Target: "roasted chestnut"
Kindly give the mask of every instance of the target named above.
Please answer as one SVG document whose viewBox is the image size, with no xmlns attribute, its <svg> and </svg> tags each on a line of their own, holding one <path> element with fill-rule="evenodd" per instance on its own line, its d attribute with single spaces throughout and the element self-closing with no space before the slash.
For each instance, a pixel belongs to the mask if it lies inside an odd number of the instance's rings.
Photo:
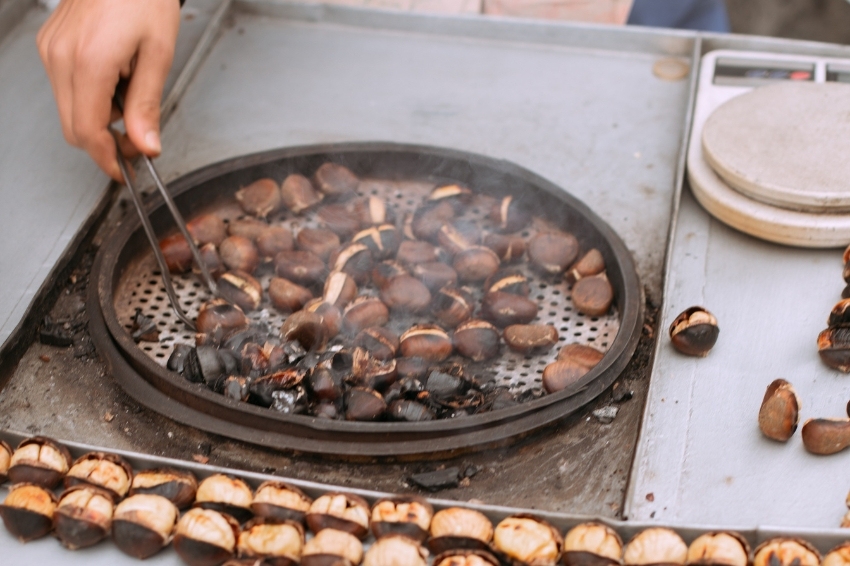
<svg viewBox="0 0 850 566">
<path fill-rule="evenodd" d="M 274 261 L 275 271 L 278 276 L 283 277 L 301 285 L 310 286 L 318 283 L 324 279 L 327 272 L 327 268 L 325 264 L 319 257 L 312 253 L 304 251 L 284 251 L 276 255 Z"/>
<path fill-rule="evenodd" d="M 473 246 L 477 246 L 480 241 L 480 233 L 476 224 L 472 224 L 462 223 L 458 225 L 452 224 L 445 224 L 441 226 L 437 233 L 436 237 L 437 243 L 451 255 L 456 255 Z"/>
<path fill-rule="evenodd" d="M 492 207 L 490 214 L 490 218 L 501 232 L 516 232 L 525 228 L 531 221 L 531 214 L 526 210 L 521 208 L 514 197 L 509 195 L 504 197 Z"/>
<path fill-rule="evenodd" d="M 320 166 L 314 173 L 313 178 L 314 183 L 317 189 L 329 197 L 345 197 L 356 193 L 359 183 L 359 179 L 346 167 L 342 165 L 330 162 L 326 162 Z"/>
<path fill-rule="evenodd" d="M 240 531 L 238 523 L 233 517 L 210 509 L 194 508 L 182 515 L 177 523 L 173 544 L 175 550 L 182 560 L 190 566 L 215 566 L 235 555 L 236 545 Z"/>
<path fill-rule="evenodd" d="M 478 282 L 483 281 L 497 272 L 500 266 L 501 261 L 494 251 L 484 246 L 472 246 L 457 254 L 454 258 L 452 266 L 457 273 L 460 280 L 466 282 Z"/>
<path fill-rule="evenodd" d="M 613 289 L 604 272 L 600 274 L 581 278 L 573 286 L 571 293 L 573 302 L 579 312 L 587 316 L 604 316 L 610 308 L 614 298 Z"/>
<path fill-rule="evenodd" d="M 395 259 L 402 264 L 411 268 L 417 264 L 431 262 L 440 260 L 441 256 L 440 250 L 436 247 L 429 243 L 424 241 L 404 240 L 400 245 Z"/>
<path fill-rule="evenodd" d="M 536 318 L 538 311 L 538 304 L 520 295 L 496 291 L 487 293 L 482 302 L 481 317 L 500 327 L 504 327 L 517 324 L 528 324 Z"/>
<path fill-rule="evenodd" d="M 459 184 L 448 184 L 435 187 L 428 196 L 428 203 L 446 202 L 451 204 L 458 212 L 462 211 L 465 205 L 469 204 L 473 196 L 472 191 L 468 188 Z"/>
<path fill-rule="evenodd" d="M 483 320 L 473 319 L 460 324 L 454 331 L 453 344 L 458 353 L 477 362 L 491 359 L 499 354 L 500 336 L 498 329 L 490 323 Z"/>
<path fill-rule="evenodd" d="M 841 451 L 850 446 L 850 419 L 844 418 L 816 418 L 807 420 L 803 425 L 801 433 L 804 446 L 810 453 L 821 455 L 830 455 Z"/>
<path fill-rule="evenodd" d="M 747 566 L 749 562 L 749 546 L 744 538 L 736 533 L 730 532 L 710 532 L 697 537 L 688 548 L 686 563 L 689 566 Z"/>
<path fill-rule="evenodd" d="M 432 301 L 431 309 L 440 324 L 447 328 L 453 328 L 465 321 L 471 318 L 475 308 L 474 300 L 470 294 L 463 290 L 452 287 L 445 287 L 436 292 Z"/>
<path fill-rule="evenodd" d="M 245 212 L 255 217 L 265 218 L 280 208 L 282 201 L 280 188 L 275 180 L 267 178 L 254 181 L 254 182 L 236 192 L 235 197 Z"/>
<path fill-rule="evenodd" d="M 217 246 L 227 237 L 227 228 L 223 220 L 217 214 L 203 214 L 189 220 L 186 224 L 188 230 L 195 243 L 200 246 L 210 244 Z"/>
<path fill-rule="evenodd" d="M 373 263 L 372 255 L 367 246 L 355 243 L 349 245 L 341 250 L 338 254 L 334 254 L 331 258 L 332 271 L 341 271 L 350 275 L 358 285 L 366 284 L 370 279 Z"/>
<path fill-rule="evenodd" d="M 527 297 L 530 291 L 528 283 L 528 279 L 521 271 L 514 269 L 503 269 L 490 276 L 484 283 L 483 289 L 485 293 L 494 292 L 504 292 Z"/>
<path fill-rule="evenodd" d="M 592 347 L 578 344 L 570 344 L 560 349 L 557 360 L 545 367 L 543 373 L 543 387 L 549 393 L 560 391 L 572 385 L 592 369 L 604 358 L 604 354 Z"/>
<path fill-rule="evenodd" d="M 258 240 L 261 235 L 269 228 L 269 224 L 254 217 L 245 217 L 232 220 L 228 223 L 227 231 L 230 236 L 241 236 L 253 241 Z"/>
<path fill-rule="evenodd" d="M 342 314 L 336 306 L 319 298 L 308 303 L 304 308 L 305 311 L 317 314 L 322 317 L 322 325 L 324 329 L 325 338 L 329 340 L 336 336 L 340 331 L 342 326 Z"/>
<path fill-rule="evenodd" d="M 239 534 L 237 545 L 237 552 L 240 557 L 247 558 L 266 558 L 265 562 L 274 566 L 298 566 L 301 556 L 304 543 L 304 534 L 302 524 L 294 522 L 287 522 L 279 523 L 260 520 L 254 520 L 245 527 Z"/>
<path fill-rule="evenodd" d="M 159 246 L 168 269 L 172 273 L 185 273 L 191 269 L 194 259 L 189 245 L 181 233 L 177 233 L 160 239 Z"/>
<path fill-rule="evenodd" d="M 434 412 L 426 406 L 420 402 L 402 399 L 396 399 L 388 406 L 387 413 L 389 418 L 396 421 L 417 422 L 422 422 L 434 420 L 436 416 Z"/>
<path fill-rule="evenodd" d="M 393 311 L 404 313 L 420 313 L 428 307 L 431 301 L 431 294 L 428 288 L 418 279 L 409 275 L 399 275 L 391 280 L 381 289 L 380 296 L 383 303 Z"/>
<path fill-rule="evenodd" d="M 250 322 L 240 307 L 229 303 L 223 299 L 213 299 L 213 300 L 202 304 L 200 308 L 196 321 L 196 329 L 200 333 L 225 337 L 240 329 L 246 328 Z"/>
<path fill-rule="evenodd" d="M 550 349 L 559 341 L 559 335 L 557 330 L 553 325 L 533 324 L 527 325 L 512 325 L 505 328 L 503 334 L 504 341 L 514 351 L 527 355 Z"/>
<path fill-rule="evenodd" d="M 414 540 L 406 536 L 397 534 L 389 534 L 373 543 L 366 552 L 363 559 L 363 566 L 427 566 L 428 551 L 422 547 Z"/>
<path fill-rule="evenodd" d="M 382 225 L 394 222 L 394 215 L 391 208 L 388 208 L 386 202 L 382 198 L 375 196 L 369 196 L 359 201 L 355 204 L 354 211 L 363 225 Z"/>
<path fill-rule="evenodd" d="M 632 538 L 624 549 L 623 559 L 625 566 L 676 565 L 684 565 L 687 557 L 688 547 L 677 533 L 667 528 L 656 527 L 643 530 Z"/>
<path fill-rule="evenodd" d="M 389 260 L 376 264 L 373 268 L 371 275 L 371 279 L 374 284 L 379 290 L 388 284 L 390 280 L 399 275 L 405 275 L 409 274 L 408 270 L 400 263 L 396 261 Z"/>
<path fill-rule="evenodd" d="M 180 509 L 184 509 L 190 506 L 194 501 L 198 485 L 197 480 L 191 472 L 167 467 L 150 469 L 137 472 L 133 478 L 130 495 L 149 494 L 163 496 Z"/>
<path fill-rule="evenodd" d="M 273 305 L 283 312 L 294 312 L 303 308 L 313 297 L 310 290 L 284 278 L 278 277 L 273 277 L 270 281 L 268 291 L 269 297 Z"/>
<path fill-rule="evenodd" d="M 594 248 L 588 251 L 573 264 L 569 268 L 565 274 L 565 279 L 568 283 L 573 284 L 583 278 L 596 275 L 605 271 L 605 261 L 600 251 Z"/>
<path fill-rule="evenodd" d="M 850 372 L 850 327 L 840 326 L 827 328 L 820 333 L 817 340 L 819 356 L 824 364 L 831 368 L 839 370 L 846 373 Z"/>
<path fill-rule="evenodd" d="M 412 378 L 416 379 L 424 377 L 428 373 L 431 363 L 430 361 L 419 357 L 401 357 L 397 359 L 397 371 L 400 378 Z"/>
<path fill-rule="evenodd" d="M 761 405 L 758 416 L 758 426 L 762 433 L 769 438 L 782 442 L 787 441 L 797 429 L 801 404 L 800 400 L 791 384 L 783 379 L 776 379 L 768 386 Z"/>
<path fill-rule="evenodd" d="M 379 539 L 384 536 L 393 533 L 404 535 L 420 543 L 424 541 L 428 535 L 430 523 L 434 513 L 432 505 L 422 498 L 417 496 L 402 496 L 388 499 L 382 499 L 376 502 L 371 511 L 371 529 L 375 537 Z"/>
<path fill-rule="evenodd" d="M 11 447 L 4 441 L 0 439 L 0 484 L 4 483 L 8 478 L 8 470 L 10 466 L 12 451 Z"/>
<path fill-rule="evenodd" d="M 52 530 L 54 512 L 57 505 L 57 499 L 53 493 L 44 487 L 29 483 L 19 483 L 12 486 L 2 505 L 0 505 L 0 515 L 6 528 L 12 536 L 22 542 L 27 542 L 44 536 Z"/>
<path fill-rule="evenodd" d="M 243 311 L 248 312 L 255 310 L 259 307 L 262 300 L 262 287 L 258 280 L 245 271 L 229 271 L 221 276 L 218 281 L 218 289 L 220 296 L 229 302 L 240 307 Z"/>
<path fill-rule="evenodd" d="M 361 221 L 351 208 L 342 204 L 329 204 L 318 209 L 318 217 L 326 226 L 341 238 L 347 238 L 361 229 Z"/>
<path fill-rule="evenodd" d="M 305 227 L 300 230 L 296 238 L 298 249 L 312 253 L 324 261 L 328 261 L 331 254 L 339 249 L 341 245 L 341 241 L 337 234 L 330 230 L 326 229 Z"/>
<path fill-rule="evenodd" d="M 377 360 L 389 360 L 394 358 L 399 348 L 399 337 L 396 333 L 389 329 L 384 327 L 369 327 L 358 333 L 354 340 L 354 346 L 365 349 Z"/>
<path fill-rule="evenodd" d="M 325 283 L 323 294 L 323 299 L 339 308 L 343 308 L 355 298 L 358 292 L 357 285 L 354 280 L 349 274 L 339 271 L 335 271 L 330 274 Z"/>
<path fill-rule="evenodd" d="M 709 312 L 701 307 L 695 306 L 689 308 L 676 317 L 670 328 L 670 335 L 673 346 L 679 351 L 687 355 L 703 357 L 707 355 L 716 342 L 719 334 L 719 329 L 716 318 Z"/>
<path fill-rule="evenodd" d="M 565 537 L 563 546 L 564 553 L 563 560 L 565 566 L 615 566 L 621 564 L 622 541 L 616 531 L 601 523 L 592 522 L 580 524 L 568 531 Z"/>
<path fill-rule="evenodd" d="M 526 250 L 530 261 L 534 267 L 546 274 L 557 275 L 561 273 L 577 259 L 579 251 L 579 243 L 572 234 L 561 232 L 550 231 L 538 233 L 529 240 Z"/>
<path fill-rule="evenodd" d="M 819 566 L 821 557 L 819 552 L 807 542 L 799 539 L 777 537 L 765 541 L 755 549 L 751 566 Z"/>
<path fill-rule="evenodd" d="M 827 323 L 829 327 L 844 326 L 850 326 L 850 299 L 843 299 L 834 305 L 829 315 Z"/>
<path fill-rule="evenodd" d="M 345 406 L 345 416 L 346 420 L 355 421 L 373 421 L 378 419 L 383 415 L 387 408 L 386 403 L 381 395 L 373 389 L 361 387 L 352 387 L 345 392 L 344 400 Z M 340 525 L 335 528 L 343 529 Z M 311 528 L 315 530 L 311 524 Z"/>
<path fill-rule="evenodd" d="M 414 212 L 410 226 L 412 232 L 415 237 L 422 240 L 431 240 L 435 238 L 441 227 L 447 223 L 451 222 L 455 215 L 455 210 L 451 203 L 440 201 L 432 201 L 417 208 Z"/>
<path fill-rule="evenodd" d="M 170 501 L 162 496 L 146 494 L 137 494 L 124 500 L 115 507 L 112 524 L 112 537 L 115 544 L 122 552 L 138 559 L 144 559 L 155 554 L 170 542 L 177 523 L 179 513 L 177 507 Z"/>
<path fill-rule="evenodd" d="M 405 357 L 417 357 L 427 360 L 437 362 L 445 360 L 451 353 L 453 349 L 452 341 L 443 329 L 435 325 L 422 324 L 414 326 L 400 336 L 400 352 Z"/>
<path fill-rule="evenodd" d="M 563 542 L 560 533 L 551 525 L 545 521 L 532 516 L 523 514 L 509 517 L 501 521 L 494 530 L 493 542 L 496 549 L 513 559 L 525 564 L 536 566 L 554 566 L 560 557 Z"/>
<path fill-rule="evenodd" d="M 526 245 L 525 241 L 520 235 L 487 234 L 483 240 L 483 245 L 491 249 L 495 252 L 502 262 L 511 263 L 519 261 L 524 256 L 526 249 Z"/>
<path fill-rule="evenodd" d="M 309 351 L 319 350 L 327 343 L 328 336 L 324 319 L 322 315 L 308 310 L 301 310 L 288 316 L 281 328 L 281 337 L 288 341 L 293 340 L 298 342 L 304 350 Z"/>
<path fill-rule="evenodd" d="M 390 224 L 378 225 L 359 232 L 352 239 L 353 243 L 363 244 L 368 248 L 375 259 L 382 260 L 394 257 L 398 250 L 402 240 L 402 236 L 394 226 Z"/>
<path fill-rule="evenodd" d="M 291 231 L 287 228 L 280 226 L 269 226 L 260 233 L 256 240 L 256 246 L 259 256 L 266 261 L 272 260 L 277 254 L 283 251 L 289 251 L 293 249 L 294 244 Z"/>
<path fill-rule="evenodd" d="M 322 200 L 322 196 L 316 192 L 308 179 L 300 174 L 291 174 L 286 177 L 281 187 L 281 194 L 284 205 L 296 215 L 316 205 Z"/>
<path fill-rule="evenodd" d="M 823 558 L 820 566 L 847 566 L 850 562 L 850 544 L 844 543 L 829 551 Z M 842 524 L 842 528 L 845 528 Z"/>
<path fill-rule="evenodd" d="M 442 262 L 435 261 L 418 264 L 412 267 L 412 274 L 419 279 L 432 293 L 446 286 L 452 286 L 456 284 L 458 279 L 457 272 L 450 266 Z"/>
<path fill-rule="evenodd" d="M 259 253 L 257 248 L 251 240 L 242 236 L 229 236 L 219 245 L 219 254 L 224 264 L 231 270 L 237 270 L 245 272 L 249 274 L 253 273 L 259 265 Z"/>
<path fill-rule="evenodd" d="M 75 461 L 64 478 L 65 488 L 82 483 L 99 487 L 112 494 L 114 500 L 119 500 L 127 494 L 131 485 L 133 474 L 132 469 L 128 463 L 118 455 L 100 452 L 90 452 L 82 456 Z"/>
<path fill-rule="evenodd" d="M 455 507 L 451 507 L 437 512 L 432 518 L 430 526 L 430 538 L 427 545 L 433 552 L 440 553 L 452 549 L 463 548 L 488 550 L 494 531 L 491 521 L 481 512 L 470 509 Z"/>
<path fill-rule="evenodd" d="M 295 521 L 299 523 L 304 523 L 305 517 L 313 500 L 296 487 L 280 481 L 270 480 L 261 484 L 255 492 L 251 505 L 251 509 L 255 516 L 276 522 L 289 521 Z"/>
<path fill-rule="evenodd" d="M 56 487 L 70 468 L 72 462 L 70 452 L 64 446 L 49 438 L 41 436 L 36 436 L 22 441 L 12 455 L 8 471 L 8 479 L 14 483 L 32 483 L 50 489 Z"/>
<path fill-rule="evenodd" d="M 368 503 L 362 498 L 353 494 L 335 493 L 328 493 L 316 499 L 312 504 L 306 516 L 307 524 L 314 533 L 318 533 L 324 529 L 334 529 L 349 533 L 361 539 L 365 538 L 368 533 L 370 511 Z"/>
<path fill-rule="evenodd" d="M 57 537 L 65 547 L 74 550 L 94 545 L 104 539 L 108 534 L 111 528 L 114 507 L 112 494 L 104 490 L 91 485 L 79 484 L 65 490 L 60 497 L 54 513 L 54 530 Z"/>
<path fill-rule="evenodd" d="M 326 527 L 320 531 L 306 543 L 303 549 L 301 561 L 301 566 L 326 566 L 339 564 L 341 566 L 356 566 L 361 563 L 363 556 L 363 549 L 360 540 L 348 532 Z"/>
<path fill-rule="evenodd" d="M 361 296 L 356 299 L 345 308 L 343 315 L 343 327 L 348 334 L 355 335 L 364 329 L 373 326 L 382 326 L 388 322 L 389 318 L 389 311 L 386 305 L 377 297 Z"/>
<path fill-rule="evenodd" d="M 214 244 L 209 243 L 202 246 L 199 250 L 201 260 L 213 279 L 217 279 L 226 271 L 226 267 L 223 262 Z M 194 273 L 201 273 L 200 268 L 193 265 L 192 269 Z"/>
<path fill-rule="evenodd" d="M 483 550 L 463 549 L 455 549 L 441 553 L 435 557 L 433 562 L 434 566 L 500 566 L 501 564 L 497 558 L 490 553 Z"/>
<path fill-rule="evenodd" d="M 352 361 L 351 374 L 357 383 L 367 388 L 382 391 L 396 381 L 397 377 L 396 363 L 394 359 L 386 360 L 380 360 L 375 358 L 366 350 L 362 348 L 355 348 L 352 355 Z"/>
<path fill-rule="evenodd" d="M 231 515 L 240 523 L 246 523 L 253 515 L 250 507 L 253 497 L 252 490 L 244 481 L 238 478 L 219 473 L 211 475 L 200 482 L 197 492 L 194 507 L 199 507 L 205 509 L 210 509 Z"/>
</svg>

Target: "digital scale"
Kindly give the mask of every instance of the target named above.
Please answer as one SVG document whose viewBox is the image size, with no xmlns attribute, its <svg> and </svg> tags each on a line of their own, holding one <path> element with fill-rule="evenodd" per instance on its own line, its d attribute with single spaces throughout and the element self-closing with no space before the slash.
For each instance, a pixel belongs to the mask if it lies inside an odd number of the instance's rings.
<svg viewBox="0 0 850 566">
<path fill-rule="evenodd" d="M 689 180 L 694 195 L 706 210 L 721 221 L 745 233 L 770 241 L 793 246 L 820 248 L 846 246 L 850 241 L 850 59 L 841 59 L 718 50 L 706 54 L 702 59 L 687 160 Z"/>
</svg>

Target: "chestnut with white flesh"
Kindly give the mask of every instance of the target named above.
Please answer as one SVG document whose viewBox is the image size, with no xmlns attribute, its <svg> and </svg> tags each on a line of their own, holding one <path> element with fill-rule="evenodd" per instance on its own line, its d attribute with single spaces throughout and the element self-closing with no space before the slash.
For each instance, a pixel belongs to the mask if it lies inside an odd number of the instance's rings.
<svg viewBox="0 0 850 566">
<path fill-rule="evenodd" d="M 349 494 L 335 493 L 329 493 L 318 498 L 311 505 L 306 517 L 307 523 L 314 534 L 324 529 L 331 528 L 348 532 L 362 539 L 368 534 L 370 512 L 368 503 L 361 497 Z"/>
<path fill-rule="evenodd" d="M 159 495 L 165 497 L 180 509 L 188 508 L 194 501 L 198 486 L 197 478 L 191 472 L 167 467 L 144 470 L 136 473 L 133 479 L 129 495 L 144 494 Z"/>
<path fill-rule="evenodd" d="M 432 505 L 422 498 L 414 496 L 378 500 L 372 508 L 371 515 L 371 529 L 376 538 L 380 538 L 389 534 L 400 534 L 413 539 L 420 543 L 428 537 L 428 530 L 434 513 Z"/>
<path fill-rule="evenodd" d="M 738 534 L 729 532 L 710 532 L 698 537 L 689 545 L 686 562 L 687 566 L 747 566 L 749 562 L 749 547 L 745 540 Z"/>
<path fill-rule="evenodd" d="M 183 561 L 190 566 L 215 566 L 235 555 L 236 545 L 240 530 L 237 521 L 230 516 L 211 509 L 193 508 L 180 517 L 176 527 L 173 543 L 174 549 Z"/>
<path fill-rule="evenodd" d="M 673 565 L 684 565 L 687 557 L 688 547 L 677 533 L 667 528 L 648 528 L 634 536 L 624 550 L 623 559 L 626 566 Z"/>
<path fill-rule="evenodd" d="M 258 487 L 251 503 L 251 509 L 255 516 L 264 518 L 268 520 L 281 521 L 291 520 L 304 524 L 305 516 L 313 500 L 299 489 L 283 482 L 271 480 L 265 482 Z"/>
<path fill-rule="evenodd" d="M 621 558 L 623 545 L 620 537 L 612 528 L 600 523 L 591 522 L 578 525 L 566 533 L 563 546 L 564 552 L 563 559 L 565 566 L 609 566 L 622 564 Z"/>
<path fill-rule="evenodd" d="M 38 436 L 23 440 L 12 455 L 10 461 L 8 471 L 8 479 L 14 483 L 33 483 L 49 489 L 56 487 L 70 468 L 72 461 L 71 455 L 67 449 L 50 438 Z"/>
<path fill-rule="evenodd" d="M 8 478 L 8 470 L 10 466 L 12 451 L 11 447 L 4 441 L 0 440 L 0 484 L 4 483 Z"/>
<path fill-rule="evenodd" d="M 110 533 L 114 508 L 112 494 L 100 488 L 85 484 L 79 484 L 68 489 L 61 495 L 54 514 L 54 530 L 61 543 L 67 548 L 73 550 L 94 545 L 104 539 Z"/>
<path fill-rule="evenodd" d="M 414 540 L 399 534 L 392 534 L 384 537 L 374 542 L 365 554 L 363 561 L 363 566 L 427 566 L 428 551 L 422 547 Z"/>
<path fill-rule="evenodd" d="M 830 550 L 823 558 L 820 566 L 846 566 L 850 565 L 850 543 L 844 543 Z"/>
<path fill-rule="evenodd" d="M 177 523 L 179 512 L 176 506 L 166 498 L 158 495 L 138 494 L 121 501 L 114 510 L 112 526 L 112 539 L 116 546 L 124 553 L 139 559 L 144 559 L 157 553 L 171 541 Z"/>
<path fill-rule="evenodd" d="M 126 496 L 130 488 L 132 480 L 132 468 L 124 459 L 116 455 L 100 452 L 90 452 L 77 459 L 67 473 L 63 483 L 68 487 L 82 483 L 100 487 L 113 494 L 113 498 L 117 501 Z"/>
<path fill-rule="evenodd" d="M 525 565 L 532 566 L 554 566 L 561 556 L 562 540 L 560 534 L 556 529 L 546 522 L 528 515 L 514 515 L 503 520 L 495 527 L 493 540 L 495 548 L 509 557 Z"/>
<path fill-rule="evenodd" d="M 265 558 L 264 563 L 274 566 L 297 566 L 300 560 L 304 543 L 304 535 L 303 528 L 299 523 L 289 522 L 280 523 L 259 521 L 254 520 L 239 535 L 237 546 L 237 553 L 239 557 L 252 558 Z"/>
<path fill-rule="evenodd" d="M 363 547 L 359 539 L 348 532 L 337 530 L 329 527 L 318 532 L 304 545 L 301 560 L 301 566 L 356 566 L 360 564 L 363 558 Z"/>
<path fill-rule="evenodd" d="M 804 540 L 781 537 L 777 537 L 764 542 L 755 549 L 751 566 L 818 566 L 821 561 L 820 553 L 810 544 Z"/>
<path fill-rule="evenodd" d="M 450 549 L 488 549 L 490 542 L 493 538 L 494 529 L 490 519 L 478 511 L 457 507 L 452 507 L 436 512 L 431 521 L 428 547 L 435 553 L 441 553 Z"/>
<path fill-rule="evenodd" d="M 230 515 L 236 519 L 240 524 L 248 521 L 253 515 L 250 508 L 253 497 L 252 489 L 241 479 L 223 474 L 215 474 L 203 480 L 198 487 L 194 506 L 203 508 L 216 510 Z"/>
<path fill-rule="evenodd" d="M 43 486 L 27 483 L 20 483 L 12 486 L 2 505 L 0 505 L 0 515 L 6 528 L 12 536 L 22 542 L 27 542 L 44 536 L 52 530 L 54 512 L 58 502 L 54 494 Z"/>
<path fill-rule="evenodd" d="M 501 566 L 499 560 L 494 556 L 488 552 L 482 550 L 466 549 L 457 549 L 444 552 L 435 557 L 433 562 L 434 566 Z"/>
</svg>

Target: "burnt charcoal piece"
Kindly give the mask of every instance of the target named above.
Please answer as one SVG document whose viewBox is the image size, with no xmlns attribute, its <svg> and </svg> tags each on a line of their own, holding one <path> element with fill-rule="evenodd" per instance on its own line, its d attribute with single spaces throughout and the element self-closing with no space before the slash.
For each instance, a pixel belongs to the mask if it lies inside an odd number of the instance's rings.
<svg viewBox="0 0 850 566">
<path fill-rule="evenodd" d="M 224 363 L 219 355 L 219 351 L 215 346 L 206 345 L 197 347 L 196 351 L 200 373 L 204 383 L 211 389 L 215 391 L 220 390 L 224 380 L 227 376 Z"/>
<path fill-rule="evenodd" d="M 348 390 L 345 395 L 345 405 L 346 409 L 345 414 L 347 420 L 360 421 L 371 421 L 378 420 L 383 414 L 387 408 L 386 404 L 380 394 L 372 390 L 359 387 L 355 387 Z"/>
<path fill-rule="evenodd" d="M 491 408 L 494 411 L 515 406 L 519 404 L 519 402 L 514 395 L 507 390 L 503 389 L 498 391 L 492 401 Z"/>
<path fill-rule="evenodd" d="M 446 372 L 434 370 L 430 373 L 425 384 L 425 388 L 434 398 L 441 399 L 446 399 L 461 394 L 468 384 L 464 379 Z"/>
<path fill-rule="evenodd" d="M 249 388 L 249 401 L 254 404 L 266 407 L 270 407 L 275 401 L 274 392 L 283 390 L 294 389 L 303 382 L 306 372 L 303 370 L 292 368 L 290 369 L 282 370 L 273 374 L 261 377 L 250 383 Z"/>
<path fill-rule="evenodd" d="M 54 322 L 48 315 L 44 320 L 39 330 L 39 340 L 42 344 L 60 347 L 67 347 L 73 345 L 73 334 L 69 328 L 65 328 L 64 323 L 58 322 Z"/>
<path fill-rule="evenodd" d="M 167 362 L 167 368 L 170 370 L 183 375 L 191 351 L 195 348 L 186 344 L 175 344 L 172 353 Z"/>
<path fill-rule="evenodd" d="M 403 400 L 396 400 L 389 406 L 389 414 L 390 418 L 397 421 L 418 422 L 430 421 L 436 418 L 435 413 L 421 403 L 415 401 Z"/>
<path fill-rule="evenodd" d="M 224 380 L 223 391 L 224 396 L 237 401 L 247 401 L 249 396 L 249 392 L 248 388 L 249 382 L 247 378 L 239 376 L 230 376 Z"/>
<path fill-rule="evenodd" d="M 382 391 L 394 383 L 397 378 L 396 362 L 393 359 L 384 361 L 375 359 L 364 348 L 356 348 L 353 353 L 352 360 L 352 375 L 358 384 L 368 388 Z"/>
<path fill-rule="evenodd" d="M 416 485 L 431 492 L 458 487 L 460 479 L 460 470 L 456 467 L 451 467 L 441 470 L 414 474 L 409 477 L 409 480 Z"/>
<path fill-rule="evenodd" d="M 159 332 L 155 321 L 151 318 L 143 314 L 141 309 L 137 308 L 133 317 L 132 336 L 133 340 L 137 343 L 141 341 L 152 342 L 158 342 L 159 338 Z"/>
<path fill-rule="evenodd" d="M 375 259 L 382 260 L 394 257 L 402 241 L 402 236 L 394 226 L 389 224 L 383 225 L 369 228 L 359 232 L 353 238 L 352 242 L 364 245 L 369 249 Z"/>
</svg>

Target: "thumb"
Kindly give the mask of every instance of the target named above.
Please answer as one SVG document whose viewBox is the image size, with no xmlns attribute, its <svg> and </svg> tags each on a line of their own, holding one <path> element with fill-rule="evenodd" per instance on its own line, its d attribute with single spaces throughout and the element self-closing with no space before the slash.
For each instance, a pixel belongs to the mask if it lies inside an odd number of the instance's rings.
<svg viewBox="0 0 850 566">
<path fill-rule="evenodd" d="M 173 47 L 165 44 L 156 44 L 149 41 L 140 45 L 136 66 L 130 78 L 124 103 L 124 120 L 129 140 L 143 153 L 154 158 L 161 152 L 160 131 L 160 107 L 164 85 L 173 59 Z"/>
</svg>

